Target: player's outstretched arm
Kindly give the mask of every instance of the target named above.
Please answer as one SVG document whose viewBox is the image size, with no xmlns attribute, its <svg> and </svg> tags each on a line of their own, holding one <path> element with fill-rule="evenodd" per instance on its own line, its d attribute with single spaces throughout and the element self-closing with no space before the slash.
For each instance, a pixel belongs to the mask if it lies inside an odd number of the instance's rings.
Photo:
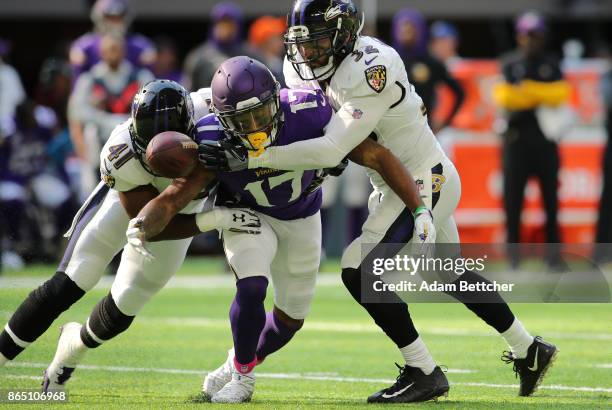
<svg viewBox="0 0 612 410">
<path fill-rule="evenodd" d="M 191 174 L 186 177 L 178 178 L 174 179 L 171 185 L 158 195 L 147 203 L 140 211 L 136 217 L 140 222 L 140 228 L 143 233 L 146 240 L 149 240 L 161 234 L 173 218 L 177 215 L 179 211 L 185 207 L 215 178 L 214 174 L 198 166 Z M 193 226 L 189 220 L 182 221 L 184 227 L 192 236 L 200 232 L 195 223 L 195 218 L 193 218 Z M 159 239 L 166 239 L 161 237 Z"/>
<path fill-rule="evenodd" d="M 288 145 L 270 147 L 259 157 L 250 158 L 248 168 L 266 167 L 285 170 L 300 170 L 317 169 L 333 167 L 340 163 L 345 156 L 368 137 L 387 110 L 397 101 L 398 97 L 394 94 L 394 90 L 390 88 L 380 94 L 354 98 L 344 103 L 332 117 L 322 137 L 292 143 Z"/>
<path fill-rule="evenodd" d="M 421 199 L 420 194 L 412 176 L 408 170 L 394 154 L 386 148 L 371 139 L 368 138 L 349 153 L 348 157 L 351 161 L 374 170 L 379 173 L 386 183 L 404 203 L 409 210 L 413 213 L 415 224 L 415 236 L 423 243 L 435 243 L 436 233 L 431 213 L 427 208 Z"/>
<path fill-rule="evenodd" d="M 121 193 L 121 200 L 131 219 L 126 232 L 128 243 L 147 258 L 154 257 L 145 247 L 145 241 L 155 241 L 187 238 L 216 228 L 227 229 L 231 231 L 252 234 L 259 234 L 261 225 L 259 217 L 253 212 L 247 209 L 230 209 L 222 207 L 216 207 L 209 211 L 197 214 L 183 215 L 177 213 L 189 204 L 200 192 L 214 180 L 214 174 L 198 166 L 191 174 L 186 177 L 175 179 L 172 184 L 159 194 L 151 186 L 138 188 L 126 193 Z"/>
<path fill-rule="evenodd" d="M 188 215 L 176 214 L 161 233 L 150 239 L 150 241 L 173 240 L 187 238 L 201 233 L 197 226 L 193 215 Z M 129 191 L 119 193 L 122 205 L 130 218 L 136 218 L 141 209 L 150 201 L 156 198 L 159 193 L 154 187 L 150 185 L 138 187 Z"/>
</svg>

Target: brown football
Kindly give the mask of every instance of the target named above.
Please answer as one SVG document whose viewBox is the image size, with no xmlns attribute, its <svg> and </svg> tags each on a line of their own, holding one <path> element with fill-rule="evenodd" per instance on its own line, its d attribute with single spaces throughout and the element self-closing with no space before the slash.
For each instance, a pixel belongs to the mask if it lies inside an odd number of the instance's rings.
<svg viewBox="0 0 612 410">
<path fill-rule="evenodd" d="M 198 147 L 197 143 L 187 136 L 181 133 L 172 131 L 166 131 L 155 136 L 149 143 L 146 150 L 146 160 L 152 171 L 158 175 L 168 178 L 176 178 L 185 176 L 191 173 L 197 164 L 198 160 Z"/>
</svg>

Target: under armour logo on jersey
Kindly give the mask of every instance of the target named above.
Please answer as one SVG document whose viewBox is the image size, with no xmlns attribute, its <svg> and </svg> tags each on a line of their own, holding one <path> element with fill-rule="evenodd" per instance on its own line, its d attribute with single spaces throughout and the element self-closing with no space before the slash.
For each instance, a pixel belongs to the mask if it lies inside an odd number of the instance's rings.
<svg viewBox="0 0 612 410">
<path fill-rule="evenodd" d="M 241 221 L 239 222 L 245 223 L 246 221 L 245 216 L 244 214 L 240 214 L 234 213 L 233 216 L 233 221 L 236 222 Z"/>
</svg>

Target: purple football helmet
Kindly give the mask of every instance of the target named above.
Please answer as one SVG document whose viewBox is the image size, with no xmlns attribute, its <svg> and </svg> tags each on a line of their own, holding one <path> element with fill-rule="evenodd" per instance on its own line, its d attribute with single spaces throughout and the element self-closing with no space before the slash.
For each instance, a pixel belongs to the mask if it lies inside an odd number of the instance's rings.
<svg viewBox="0 0 612 410">
<path fill-rule="evenodd" d="M 97 0 L 93 6 L 91 12 L 91 17 L 97 31 L 104 34 L 109 33 L 113 34 L 124 35 L 131 21 L 131 17 L 129 11 L 129 5 L 126 0 Z"/>
<path fill-rule="evenodd" d="M 259 151 L 274 143 L 281 119 L 280 100 L 280 85 L 268 68 L 260 62 L 247 56 L 237 56 L 223 62 L 214 75 L 211 83 L 212 99 L 212 107 L 226 133 L 240 141 L 247 149 Z"/>
</svg>

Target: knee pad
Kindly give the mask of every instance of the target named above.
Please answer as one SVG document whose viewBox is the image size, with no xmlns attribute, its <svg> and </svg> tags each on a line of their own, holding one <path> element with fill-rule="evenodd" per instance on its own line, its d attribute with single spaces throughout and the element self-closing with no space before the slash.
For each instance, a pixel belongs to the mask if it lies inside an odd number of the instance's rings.
<svg viewBox="0 0 612 410">
<path fill-rule="evenodd" d="M 257 305 L 261 304 L 265 300 L 267 291 L 268 279 L 263 276 L 255 276 L 238 280 L 236 283 L 237 290 L 235 300 L 240 306 Z"/>
<path fill-rule="evenodd" d="M 64 272 L 57 272 L 53 277 L 31 292 L 18 308 L 9 321 L 9 328 L 22 340 L 28 342 L 33 342 L 43 333 L 44 333 L 56 318 L 84 295 L 85 291 L 77 286 Z"/>
<path fill-rule="evenodd" d="M 83 326 L 81 330 L 81 338 L 86 346 L 93 348 L 98 346 L 104 341 L 109 340 L 128 329 L 135 317 L 126 315 L 120 311 L 110 293 L 97 304 L 89 318 L 86 326 Z"/>
</svg>

